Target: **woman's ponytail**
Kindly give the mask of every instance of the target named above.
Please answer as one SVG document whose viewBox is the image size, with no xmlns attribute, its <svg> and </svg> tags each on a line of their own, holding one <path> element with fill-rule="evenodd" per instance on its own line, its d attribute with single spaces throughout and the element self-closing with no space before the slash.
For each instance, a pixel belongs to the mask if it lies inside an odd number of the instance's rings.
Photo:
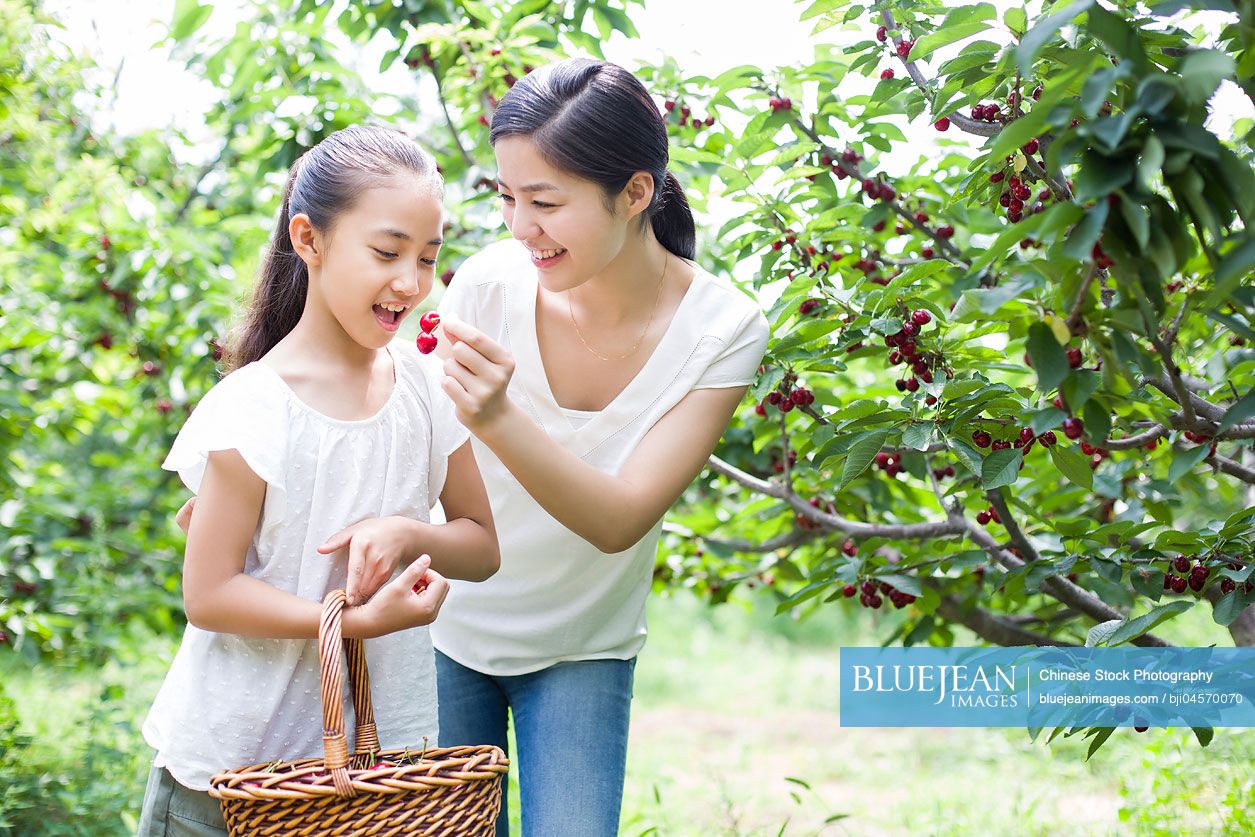
<svg viewBox="0 0 1255 837">
<path fill-rule="evenodd" d="M 292 216 L 304 213 L 314 228 L 327 234 L 342 213 L 352 208 L 362 191 L 380 185 L 402 172 L 433 179 L 438 189 L 441 181 L 434 159 L 407 136 L 396 130 L 374 126 L 352 126 L 332 133 L 302 155 L 293 165 L 285 188 L 282 207 L 261 266 L 259 278 L 242 322 L 229 339 L 224 358 L 225 373 L 262 358 L 296 327 L 304 311 L 309 282 L 309 268 L 294 250 L 289 227 Z"/>
<path fill-rule="evenodd" d="M 695 258 L 696 235 L 694 218 L 681 184 L 673 173 L 667 170 L 655 208 L 651 208 L 650 219 L 656 239 L 670 252 L 685 259 L 691 260 Z"/>
</svg>

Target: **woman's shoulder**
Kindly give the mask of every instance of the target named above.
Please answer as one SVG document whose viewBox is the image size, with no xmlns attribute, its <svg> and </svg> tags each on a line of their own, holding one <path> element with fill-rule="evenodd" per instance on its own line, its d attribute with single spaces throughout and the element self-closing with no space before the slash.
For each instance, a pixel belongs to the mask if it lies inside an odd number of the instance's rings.
<svg viewBox="0 0 1255 837">
<path fill-rule="evenodd" d="M 696 265 L 691 290 L 695 302 L 689 309 L 689 315 L 704 326 L 708 333 L 726 340 L 745 331 L 765 334 L 769 333 L 769 325 L 758 301 L 724 277 L 718 276 Z"/>
</svg>

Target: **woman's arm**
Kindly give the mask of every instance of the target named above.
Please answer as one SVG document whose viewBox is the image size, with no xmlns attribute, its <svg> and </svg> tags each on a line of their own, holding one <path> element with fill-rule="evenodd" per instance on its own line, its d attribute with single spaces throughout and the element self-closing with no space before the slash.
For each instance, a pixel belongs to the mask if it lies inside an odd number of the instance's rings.
<svg viewBox="0 0 1255 837">
<path fill-rule="evenodd" d="M 266 638 L 317 638 L 322 605 L 281 590 L 244 572 L 247 551 L 261 516 L 265 494 L 265 482 L 252 471 L 237 450 L 211 451 L 189 527 L 183 574 L 184 609 L 190 623 L 205 630 Z M 348 638 L 369 638 L 433 622 L 448 590 L 447 581 L 429 569 L 429 560 L 424 555 L 366 606 L 345 609 L 343 631 Z M 416 594 L 412 588 L 424 580 L 428 586 Z"/>
<path fill-rule="evenodd" d="M 332 536 L 317 551 L 327 554 L 349 547 L 349 571 L 346 594 L 350 603 L 366 601 L 389 579 L 398 564 L 408 563 L 421 553 L 429 554 L 434 568 L 444 577 L 476 581 L 484 580 L 496 573 L 500 563 L 498 544 L 489 502 L 469 441 L 462 445 L 449 457 L 446 478 L 440 497 L 447 523 L 433 524 L 398 516 L 368 519 L 353 525 Z"/>
<path fill-rule="evenodd" d="M 504 394 L 514 365 L 507 351 L 480 332 L 464 324 L 445 322 L 443 326 L 453 342 L 444 366 L 448 376 L 442 386 L 457 406 L 459 419 L 496 454 L 534 499 L 559 522 L 606 553 L 626 551 L 649 531 L 701 471 L 748 387 L 693 390 L 654 425 L 616 476 L 598 470 L 557 443 Z"/>
</svg>

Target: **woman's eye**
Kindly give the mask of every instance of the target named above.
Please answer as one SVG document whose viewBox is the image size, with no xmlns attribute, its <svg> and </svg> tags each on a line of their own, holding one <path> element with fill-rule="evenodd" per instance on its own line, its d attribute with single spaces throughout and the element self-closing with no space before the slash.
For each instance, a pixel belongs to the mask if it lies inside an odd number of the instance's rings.
<svg viewBox="0 0 1255 837">
<path fill-rule="evenodd" d="M 533 205 L 539 208 L 544 209 L 554 208 L 556 205 L 548 203 L 537 201 L 533 201 Z"/>
<path fill-rule="evenodd" d="M 398 254 L 393 252 L 385 251 L 378 248 L 371 248 L 381 257 L 390 260 L 396 258 Z"/>
<path fill-rule="evenodd" d="M 513 204 L 514 200 L 513 196 L 502 193 L 499 193 L 499 197 L 504 203 L 509 204 Z"/>
</svg>

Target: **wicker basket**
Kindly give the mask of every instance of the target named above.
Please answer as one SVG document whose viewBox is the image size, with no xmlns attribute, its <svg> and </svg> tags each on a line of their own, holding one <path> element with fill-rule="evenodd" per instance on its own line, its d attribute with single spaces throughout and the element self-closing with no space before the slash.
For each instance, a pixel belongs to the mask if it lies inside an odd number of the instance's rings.
<svg viewBox="0 0 1255 837">
<path fill-rule="evenodd" d="M 250 765 L 211 776 L 211 795 L 219 799 L 230 835 L 375 835 L 492 836 L 501 803 L 501 781 L 510 763 L 496 746 L 466 746 L 415 751 L 378 749 L 368 674 L 362 640 L 341 640 L 341 616 L 346 600 L 342 589 L 327 595 L 319 633 L 320 646 L 324 757 Z M 347 653 L 356 721 L 355 752 L 350 757 L 345 734 L 341 676 L 342 647 Z"/>
</svg>

